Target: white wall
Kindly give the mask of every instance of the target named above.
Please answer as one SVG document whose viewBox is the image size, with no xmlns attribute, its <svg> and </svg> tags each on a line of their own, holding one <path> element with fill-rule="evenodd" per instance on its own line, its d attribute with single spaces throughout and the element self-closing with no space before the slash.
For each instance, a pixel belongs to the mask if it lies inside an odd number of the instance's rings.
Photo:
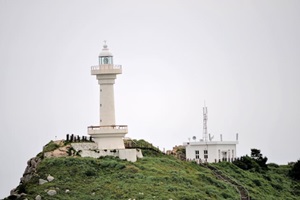
<svg viewBox="0 0 300 200">
<path fill-rule="evenodd" d="M 193 144 L 186 144 L 186 158 L 192 160 L 196 160 L 196 156 L 195 151 L 198 150 L 199 152 L 199 157 L 203 163 L 205 161 L 204 156 L 204 150 L 208 150 L 208 157 L 207 162 L 211 163 L 214 162 L 221 160 L 225 156 L 227 160 L 236 158 L 236 144 L 234 143 L 225 143 L 220 142 L 216 143 L 210 143 L 208 142 L 207 144 L 203 143 Z M 226 155 L 221 154 L 223 153 L 221 152 L 226 152 Z"/>
</svg>

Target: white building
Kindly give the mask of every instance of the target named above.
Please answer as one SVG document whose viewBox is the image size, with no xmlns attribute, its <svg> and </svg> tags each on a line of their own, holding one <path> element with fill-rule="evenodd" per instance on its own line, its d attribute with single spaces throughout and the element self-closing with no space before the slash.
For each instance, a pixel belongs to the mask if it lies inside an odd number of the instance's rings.
<svg viewBox="0 0 300 200">
<path fill-rule="evenodd" d="M 189 160 L 194 160 L 198 162 L 210 162 L 208 163 L 223 161 L 233 161 L 236 157 L 236 147 L 237 141 L 206 141 L 208 142 L 202 141 L 198 141 L 200 142 L 186 142 L 182 144 L 186 147 L 186 158 Z"/>
<path fill-rule="evenodd" d="M 238 143 L 238 135 L 236 135 L 236 141 L 224 141 L 222 140 L 222 136 L 221 134 L 220 141 L 213 141 L 212 137 L 207 138 L 207 107 L 203 107 L 203 137 L 200 141 L 196 141 L 196 137 L 194 135 L 193 140 L 195 141 L 184 142 L 183 145 L 185 146 L 186 152 L 186 159 L 189 160 L 194 160 L 198 162 L 210 162 L 208 163 L 223 161 L 229 161 L 229 162 L 233 161 L 236 157 L 236 146 Z"/>
<path fill-rule="evenodd" d="M 88 134 L 92 137 L 100 151 L 101 155 L 112 155 L 104 152 L 108 150 L 114 150 L 111 152 L 115 152 L 115 156 L 132 161 L 136 161 L 137 154 L 136 149 L 125 149 L 123 138 L 128 132 L 127 125 L 116 125 L 115 120 L 114 92 L 115 80 L 118 74 L 122 74 L 122 65 L 113 65 L 113 57 L 112 53 L 110 53 L 106 43 L 105 43 L 101 52 L 99 56 L 99 65 L 91 67 L 91 74 L 96 76 L 98 83 L 100 86 L 100 101 L 99 105 L 100 109 L 100 116 L 99 125 L 93 126 L 88 126 Z M 140 150 L 138 155 L 141 155 Z"/>
</svg>

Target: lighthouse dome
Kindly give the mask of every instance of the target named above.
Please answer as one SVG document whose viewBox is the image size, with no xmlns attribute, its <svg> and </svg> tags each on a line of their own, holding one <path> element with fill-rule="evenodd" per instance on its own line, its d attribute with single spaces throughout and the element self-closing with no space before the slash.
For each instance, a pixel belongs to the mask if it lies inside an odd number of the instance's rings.
<svg viewBox="0 0 300 200">
<path fill-rule="evenodd" d="M 112 57 L 113 56 L 111 52 L 110 52 L 106 43 L 106 41 L 103 46 L 103 48 L 99 55 L 99 57 L 108 57 L 106 56 Z"/>
</svg>

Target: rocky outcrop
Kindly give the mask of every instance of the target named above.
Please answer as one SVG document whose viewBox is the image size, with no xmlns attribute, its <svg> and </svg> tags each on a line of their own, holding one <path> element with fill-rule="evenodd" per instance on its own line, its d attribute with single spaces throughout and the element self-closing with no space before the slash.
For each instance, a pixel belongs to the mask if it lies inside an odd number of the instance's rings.
<svg viewBox="0 0 300 200">
<path fill-rule="evenodd" d="M 27 162 L 27 166 L 23 174 L 23 177 L 22 177 L 20 182 L 23 183 L 25 183 L 29 181 L 33 176 L 36 172 L 36 170 L 38 165 L 41 161 L 41 159 L 36 157 L 33 158 L 32 158 Z"/>
<path fill-rule="evenodd" d="M 27 183 L 36 173 L 38 164 L 41 162 L 41 159 L 37 157 L 33 157 L 35 158 L 31 158 L 27 163 L 27 166 L 23 174 L 23 176 L 20 180 L 20 183 L 18 187 L 14 189 L 11 190 L 10 194 L 9 199 L 23 199 L 26 195 L 23 190 L 22 188 L 23 184 Z"/>
<path fill-rule="evenodd" d="M 70 145 L 65 145 L 67 146 L 63 146 L 58 148 L 54 150 L 49 152 L 45 152 L 44 155 L 45 158 L 54 157 L 65 157 L 69 156 L 68 153 L 68 149 L 72 146 Z"/>
</svg>

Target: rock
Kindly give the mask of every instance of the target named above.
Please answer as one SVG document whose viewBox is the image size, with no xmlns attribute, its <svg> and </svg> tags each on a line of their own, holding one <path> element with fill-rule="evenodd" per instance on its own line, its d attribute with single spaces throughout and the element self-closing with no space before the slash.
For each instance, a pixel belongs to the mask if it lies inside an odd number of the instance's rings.
<svg viewBox="0 0 300 200">
<path fill-rule="evenodd" d="M 57 194 L 56 190 L 48 190 L 47 194 L 51 196 L 53 196 Z"/>
<path fill-rule="evenodd" d="M 66 188 L 65 193 L 69 193 L 70 191 L 71 190 L 67 189 Z"/>
<path fill-rule="evenodd" d="M 54 180 L 54 177 L 49 174 L 47 178 L 48 181 L 50 182 Z"/>
<path fill-rule="evenodd" d="M 41 159 L 37 157 L 35 157 L 28 160 L 26 169 L 25 170 L 23 174 L 23 177 L 21 179 L 21 183 L 25 183 L 29 181 L 34 175 L 36 173 L 36 169 L 38 165 L 41 161 Z"/>
<path fill-rule="evenodd" d="M 48 181 L 43 179 L 39 179 L 39 185 L 41 185 L 47 183 Z"/>
<path fill-rule="evenodd" d="M 22 193 L 21 192 L 20 197 L 23 197 L 27 195 L 26 193 Z"/>
<path fill-rule="evenodd" d="M 10 195 L 11 195 L 15 194 L 17 189 L 15 188 L 10 191 Z"/>
<path fill-rule="evenodd" d="M 35 200 L 42 200 L 42 199 L 40 195 L 37 195 L 35 198 Z"/>
</svg>

